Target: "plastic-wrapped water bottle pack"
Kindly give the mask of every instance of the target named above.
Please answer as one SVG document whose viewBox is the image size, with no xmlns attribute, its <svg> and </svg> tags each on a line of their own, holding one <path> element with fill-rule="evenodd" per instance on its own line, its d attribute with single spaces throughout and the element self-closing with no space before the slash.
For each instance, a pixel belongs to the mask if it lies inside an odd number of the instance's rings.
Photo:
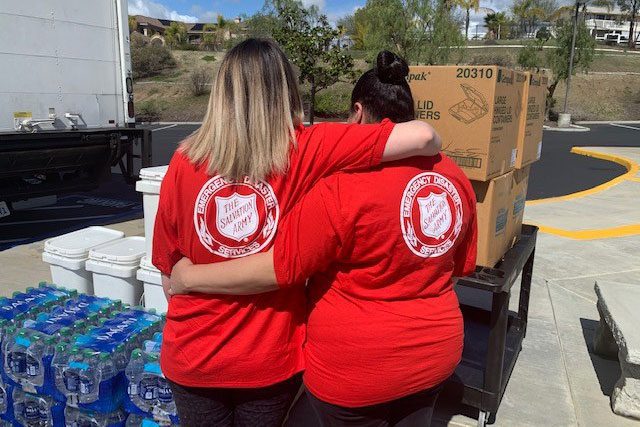
<svg viewBox="0 0 640 427">
<path fill-rule="evenodd" d="M 162 337 L 163 317 L 139 307 L 126 307 L 118 301 L 86 295 L 47 284 L 15 293 L 12 298 L 0 298 L 0 427 L 16 426 L 39 427 L 108 427 L 178 425 L 178 418 L 170 387 L 160 368 L 159 359 Z"/>
<path fill-rule="evenodd" d="M 57 348 L 69 343 L 73 338 L 74 334 L 84 333 L 92 326 L 97 324 L 101 316 L 109 315 L 112 311 L 121 308 L 121 303 L 109 299 L 83 295 L 79 295 L 52 309 L 48 312 L 42 312 L 36 315 L 35 319 L 28 319 L 23 322 L 22 328 L 10 328 L 4 339 L 4 369 L 9 381 L 14 385 L 20 385 L 26 392 L 51 395 L 58 400 L 64 400 L 64 396 L 55 388 L 55 381 L 51 367 L 51 362 Z"/>
<path fill-rule="evenodd" d="M 132 351 L 142 345 L 143 341 L 150 338 L 161 329 L 163 318 L 155 313 L 146 312 L 141 308 L 131 308 L 114 314 L 111 318 L 102 320 L 98 326 L 90 329 L 87 333 L 76 337 L 70 346 L 57 349 L 52 364 L 55 370 L 55 380 L 57 388 L 65 395 L 70 405 L 101 412 L 113 412 L 120 406 L 126 392 L 126 385 L 124 372 Z"/>
</svg>

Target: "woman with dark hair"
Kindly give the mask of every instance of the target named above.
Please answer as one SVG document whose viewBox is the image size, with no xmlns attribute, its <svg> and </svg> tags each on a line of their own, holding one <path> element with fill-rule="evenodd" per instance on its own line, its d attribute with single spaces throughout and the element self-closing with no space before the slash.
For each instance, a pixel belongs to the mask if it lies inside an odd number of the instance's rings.
<svg viewBox="0 0 640 427">
<path fill-rule="evenodd" d="M 439 138 L 429 125 L 415 121 L 396 125 L 391 122 L 367 125 L 327 123 L 305 128 L 302 124 L 302 103 L 293 68 L 278 45 L 269 40 L 247 39 L 227 52 L 214 80 L 208 107 L 202 126 L 195 134 L 184 141 L 172 159 L 162 184 L 153 238 L 153 263 L 162 273 L 165 284 L 175 264 L 184 256 L 196 264 L 210 264 L 265 251 L 271 246 L 281 219 L 312 186 L 322 178 L 340 171 L 377 167 L 380 163 L 413 155 L 433 155 L 440 150 Z M 260 295 L 242 296 L 192 294 L 170 298 L 162 345 L 161 366 L 172 388 L 182 426 L 279 426 L 299 388 L 300 372 L 304 369 L 302 349 L 305 328 L 304 289 L 300 287 Z"/>
<path fill-rule="evenodd" d="M 475 269 L 476 235 L 475 197 L 469 181 L 455 164 L 443 155 L 398 161 L 368 172 L 336 174 L 319 182 L 284 219 L 271 252 L 213 265 L 194 266 L 185 258 L 175 266 L 170 282 L 172 293 L 196 292 L 226 294 L 249 294 L 296 288 L 307 278 L 308 311 L 304 380 L 309 398 L 323 425 L 386 426 L 428 426 L 440 386 L 453 372 L 461 357 L 463 342 L 463 323 L 452 281 L 453 276 L 467 275 Z M 405 78 L 409 72 L 406 62 L 389 51 L 378 54 L 376 68 L 364 74 L 353 89 L 351 122 L 374 123 L 390 117 L 400 122 L 413 119 L 413 101 Z"/>
</svg>

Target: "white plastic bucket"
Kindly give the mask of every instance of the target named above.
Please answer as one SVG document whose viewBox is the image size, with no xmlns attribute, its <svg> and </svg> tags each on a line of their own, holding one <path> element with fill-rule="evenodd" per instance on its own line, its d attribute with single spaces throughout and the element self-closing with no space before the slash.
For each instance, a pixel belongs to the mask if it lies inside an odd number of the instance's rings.
<svg viewBox="0 0 640 427">
<path fill-rule="evenodd" d="M 141 283 L 137 280 L 136 275 L 141 258 L 145 255 L 145 239 L 141 237 L 128 237 L 106 245 L 96 248 L 89 252 L 89 259 L 86 263 L 86 269 L 93 273 L 94 292 L 96 296 L 120 300 L 124 303 L 132 305 L 138 305 L 142 296 L 143 288 Z"/>
<path fill-rule="evenodd" d="M 168 308 L 168 302 L 163 291 L 161 279 L 161 272 L 151 264 L 149 257 L 147 255 L 141 259 L 140 268 L 137 272 L 137 279 L 143 283 L 144 293 L 144 306 L 148 309 L 154 309 L 159 313 L 166 313 Z"/>
<path fill-rule="evenodd" d="M 140 179 L 136 184 L 136 191 L 143 193 L 144 226 L 146 242 L 146 253 L 151 256 L 152 252 L 153 232 L 156 214 L 158 209 L 159 198 L 161 183 L 169 166 L 159 166 L 157 167 L 144 168 L 140 170 Z"/>
<path fill-rule="evenodd" d="M 92 280 L 91 273 L 86 271 L 86 263 L 91 249 L 123 238 L 125 233 L 103 227 L 90 227 L 46 240 L 42 260 L 49 264 L 53 283 L 82 293 L 93 294 Z"/>
</svg>

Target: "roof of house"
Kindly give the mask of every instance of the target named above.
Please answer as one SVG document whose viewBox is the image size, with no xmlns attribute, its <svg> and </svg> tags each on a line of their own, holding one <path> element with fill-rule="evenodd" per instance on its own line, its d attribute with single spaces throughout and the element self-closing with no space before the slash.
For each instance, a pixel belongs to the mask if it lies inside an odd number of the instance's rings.
<svg viewBox="0 0 640 427">
<path fill-rule="evenodd" d="M 138 24 L 145 25 L 153 26 L 159 28 L 165 28 L 169 27 L 172 23 L 177 22 L 183 24 L 186 28 L 188 32 L 203 32 L 205 25 L 210 25 L 217 26 L 217 23 L 185 23 L 185 22 L 163 19 L 152 18 L 140 15 L 134 15 L 135 18 Z"/>
</svg>

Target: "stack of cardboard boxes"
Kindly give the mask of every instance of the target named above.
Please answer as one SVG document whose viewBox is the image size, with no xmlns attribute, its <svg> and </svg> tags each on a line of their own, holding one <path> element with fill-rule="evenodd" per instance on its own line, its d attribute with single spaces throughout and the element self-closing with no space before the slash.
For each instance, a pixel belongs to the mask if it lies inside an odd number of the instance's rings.
<svg viewBox="0 0 640 427">
<path fill-rule="evenodd" d="M 455 161 L 471 180 L 477 199 L 478 223 L 478 252 L 477 265 L 494 267 L 515 242 L 521 231 L 530 165 L 540 158 L 542 145 L 542 130 L 544 117 L 547 77 L 540 75 L 517 71 L 495 66 L 417 66 L 410 68 L 408 79 L 414 99 L 416 110 L 416 117 L 433 125 L 443 139 L 443 152 Z"/>
</svg>

